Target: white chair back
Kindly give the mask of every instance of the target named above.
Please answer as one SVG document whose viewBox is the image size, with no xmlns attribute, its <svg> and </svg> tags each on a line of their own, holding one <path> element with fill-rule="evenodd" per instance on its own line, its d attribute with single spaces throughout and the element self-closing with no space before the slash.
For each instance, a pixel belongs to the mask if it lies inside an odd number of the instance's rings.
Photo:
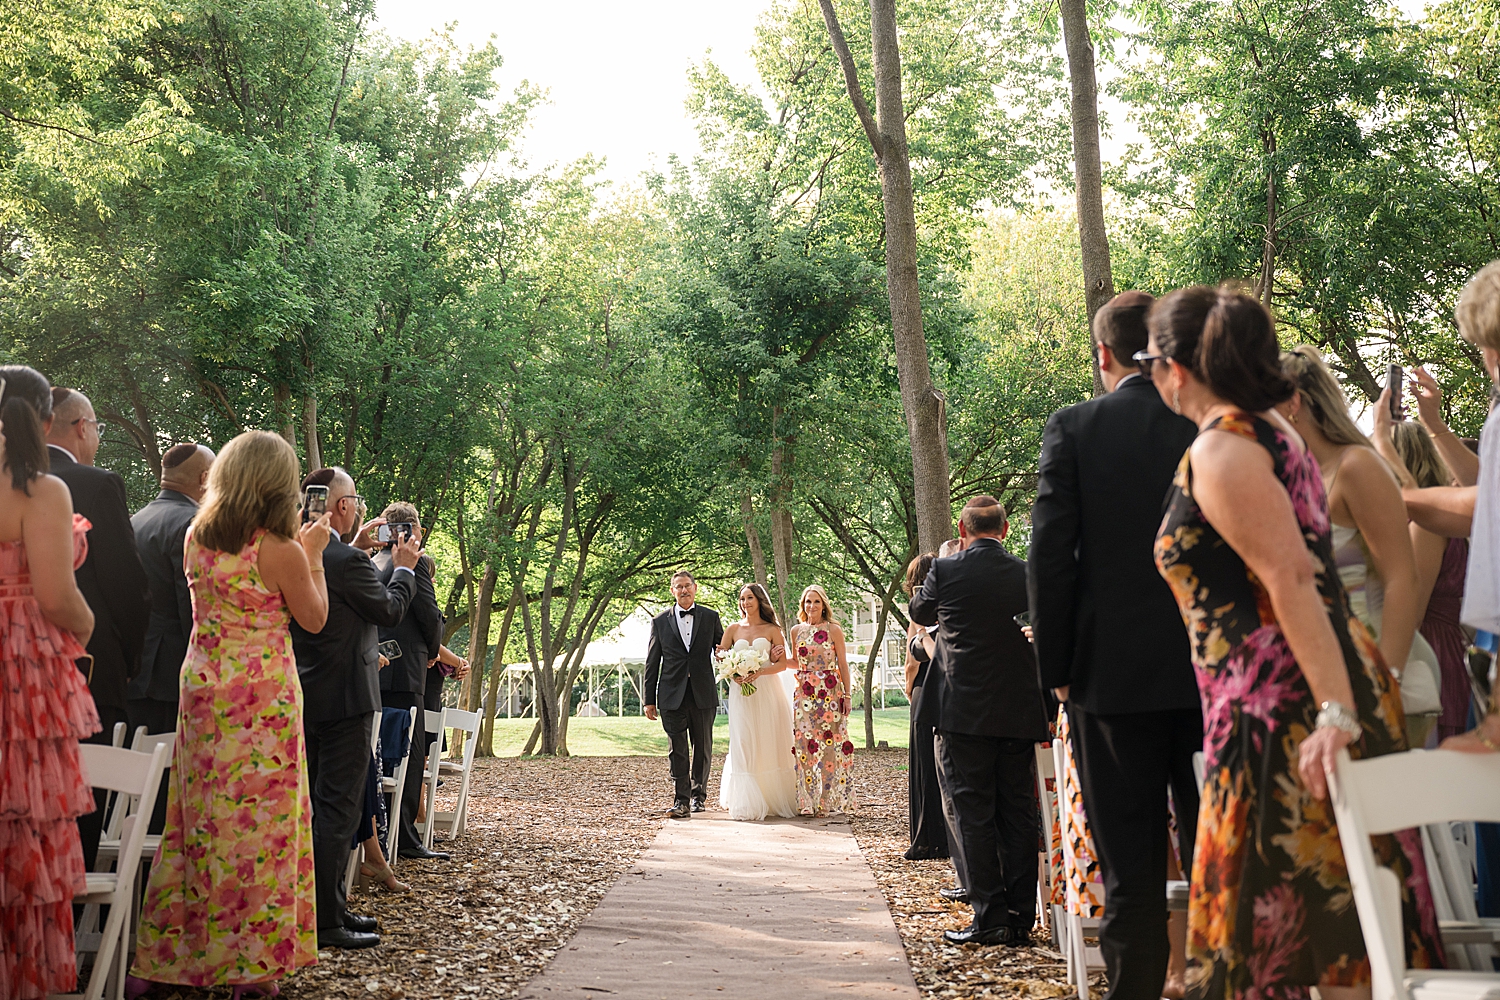
<svg viewBox="0 0 1500 1000">
<path fill-rule="evenodd" d="M 399 852 L 399 832 L 401 801 L 409 768 L 413 754 L 418 708 L 412 707 L 409 711 L 409 719 L 407 736 L 408 752 L 397 765 L 389 787 L 393 791 L 385 850 L 387 863 L 394 867 L 397 863 Z"/>
<path fill-rule="evenodd" d="M 438 825 L 443 825 L 445 834 L 451 839 L 461 834 L 471 771 L 480 719 L 479 714 L 452 708 L 445 708 L 440 712 L 426 711 L 425 716 L 425 732 L 437 734 L 438 739 L 434 741 L 427 760 L 425 799 L 425 820 L 421 827 L 424 846 L 431 850 Z M 440 813 L 436 811 L 436 795 L 438 778 L 445 768 L 442 759 L 443 735 L 449 728 L 462 730 L 467 733 L 462 764 L 447 762 L 448 772 L 461 774 L 458 798 L 454 810 Z"/>
<path fill-rule="evenodd" d="M 1054 949 L 1066 955 L 1067 924 L 1063 907 L 1052 902 L 1053 880 L 1062 874 L 1054 871 L 1052 866 L 1051 833 L 1055 825 L 1060 824 L 1055 787 L 1055 765 L 1051 742 L 1036 746 L 1036 775 L 1038 798 L 1042 809 L 1044 845 L 1040 861 L 1041 874 L 1038 889 L 1038 910 L 1048 916 L 1049 931 Z M 1047 788 L 1047 781 L 1054 781 L 1054 789 Z"/>
<path fill-rule="evenodd" d="M 1404 952 L 1398 876 L 1376 861 L 1369 837 L 1432 824 L 1463 820 L 1500 822 L 1500 755 L 1414 750 L 1355 762 L 1342 751 L 1330 780 L 1330 791 L 1341 842 L 1372 969 L 1373 1000 L 1407 1000 L 1439 989 L 1453 1000 L 1500 991 L 1500 975 L 1471 972 L 1419 972 L 1408 976 Z"/>
</svg>

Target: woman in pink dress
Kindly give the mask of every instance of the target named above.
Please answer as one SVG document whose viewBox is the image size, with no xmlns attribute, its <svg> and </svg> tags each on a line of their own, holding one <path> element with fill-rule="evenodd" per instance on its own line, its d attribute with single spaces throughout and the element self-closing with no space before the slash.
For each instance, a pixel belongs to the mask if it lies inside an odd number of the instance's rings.
<svg viewBox="0 0 1500 1000">
<path fill-rule="evenodd" d="M 72 900 L 85 886 L 85 872 L 76 818 L 95 809 L 92 793 L 79 761 L 78 741 L 100 729 L 93 700 L 77 665 L 94 627 L 94 617 L 75 583 L 73 570 L 85 557 L 88 522 L 73 515 L 68 486 L 46 472 L 48 464 L 42 424 L 51 417 L 51 387 L 38 372 L 22 366 L 0 366 L 0 456 L 4 473 L 0 511 L 0 766 L 0 998 L 27 1000 L 76 989 Z"/>
<path fill-rule="evenodd" d="M 180 677 L 180 708 L 163 837 L 146 890 L 128 995 L 139 996 L 157 982 L 199 987 L 232 985 L 234 997 L 277 995 L 275 980 L 317 960 L 310 802 L 302 724 L 302 693 L 292 654 L 289 627 L 291 616 L 312 633 L 322 629 L 329 609 L 321 556 L 329 537 L 327 516 L 298 528 L 298 463 L 292 448 L 278 435 L 252 430 L 230 441 L 213 465 L 204 504 L 187 535 L 183 558 L 192 593 L 194 631 Z"/>
</svg>

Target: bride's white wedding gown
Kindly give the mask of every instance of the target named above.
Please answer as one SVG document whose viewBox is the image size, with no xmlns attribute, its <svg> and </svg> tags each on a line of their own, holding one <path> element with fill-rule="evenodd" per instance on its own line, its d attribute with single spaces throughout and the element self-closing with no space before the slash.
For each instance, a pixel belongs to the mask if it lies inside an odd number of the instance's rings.
<svg viewBox="0 0 1500 1000">
<path fill-rule="evenodd" d="M 797 813 L 795 761 L 793 754 L 791 703 L 789 693 L 790 672 L 784 671 L 760 678 L 752 695 L 743 695 L 738 684 L 731 683 L 728 705 L 729 727 L 729 748 L 721 779 L 720 805 L 728 810 L 732 820 L 762 820 L 769 816 L 790 817 Z"/>
</svg>

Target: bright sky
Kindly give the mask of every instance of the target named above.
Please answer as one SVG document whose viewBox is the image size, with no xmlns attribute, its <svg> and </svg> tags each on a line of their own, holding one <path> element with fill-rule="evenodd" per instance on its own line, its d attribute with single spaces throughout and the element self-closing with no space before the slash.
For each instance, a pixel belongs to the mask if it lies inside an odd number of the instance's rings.
<svg viewBox="0 0 1500 1000">
<path fill-rule="evenodd" d="M 396 36 L 415 40 L 454 22 L 459 43 L 480 46 L 493 34 L 505 64 L 499 76 L 505 93 L 525 79 L 549 91 L 550 104 L 538 112 L 524 147 L 533 166 L 567 162 L 590 152 L 608 158 L 604 175 L 617 183 L 629 181 L 654 164 L 664 169 L 669 153 L 689 159 L 697 152 L 696 134 L 684 111 L 689 66 L 711 50 L 713 58 L 735 81 L 752 82 L 757 78 L 747 53 L 754 40 L 753 30 L 768 0 L 576 0 L 566 5 L 514 0 L 379 0 L 379 27 Z"/>
</svg>

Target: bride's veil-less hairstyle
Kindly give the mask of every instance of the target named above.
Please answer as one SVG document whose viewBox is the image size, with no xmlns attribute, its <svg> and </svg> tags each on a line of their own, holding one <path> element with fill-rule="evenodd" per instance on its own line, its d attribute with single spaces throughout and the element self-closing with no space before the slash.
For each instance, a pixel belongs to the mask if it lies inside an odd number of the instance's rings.
<svg viewBox="0 0 1500 1000">
<path fill-rule="evenodd" d="M 740 593 L 749 590 L 756 600 L 758 607 L 758 613 L 764 622 L 775 627 L 780 627 L 766 589 L 756 581 L 745 585 L 740 589 Z"/>
<path fill-rule="evenodd" d="M 298 461 L 292 447 L 279 435 L 263 431 L 248 431 L 234 438 L 223 450 L 211 467 L 204 505 L 193 521 L 194 538 L 205 547 L 224 552 L 238 552 L 249 542 L 256 529 L 261 527 L 289 539 L 296 538 L 298 533 Z"/>
<path fill-rule="evenodd" d="M 798 611 L 798 617 L 801 622 L 809 622 L 806 609 L 806 604 L 808 596 L 816 593 L 820 598 L 823 605 L 823 611 L 822 624 L 837 622 L 833 614 L 833 608 L 826 592 L 822 586 L 817 584 L 811 584 L 803 591 L 799 600 Z"/>
</svg>

